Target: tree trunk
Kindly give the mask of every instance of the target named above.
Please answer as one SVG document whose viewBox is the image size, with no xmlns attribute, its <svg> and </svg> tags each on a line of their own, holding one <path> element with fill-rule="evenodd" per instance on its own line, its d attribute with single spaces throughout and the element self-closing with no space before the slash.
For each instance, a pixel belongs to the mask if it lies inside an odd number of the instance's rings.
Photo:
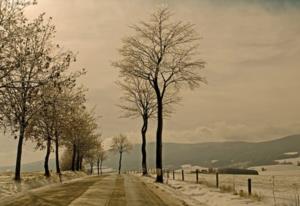
<svg viewBox="0 0 300 206">
<path fill-rule="evenodd" d="M 80 172 L 82 169 L 83 156 L 81 156 L 80 158 L 79 167 Z"/>
<path fill-rule="evenodd" d="M 56 173 L 59 174 L 61 173 L 60 167 L 59 156 L 59 141 L 58 137 L 59 139 L 57 132 L 55 132 L 55 151 L 56 167 Z"/>
<path fill-rule="evenodd" d="M 143 176 L 146 176 L 148 174 L 147 170 L 147 166 L 146 149 L 146 134 L 148 126 L 148 118 L 149 117 L 145 116 L 143 118 L 143 126 L 141 131 L 142 135 L 142 145 L 141 149 L 142 153 L 142 164 Z"/>
<path fill-rule="evenodd" d="M 103 160 L 100 160 L 100 173 L 102 176 L 102 166 Z"/>
<path fill-rule="evenodd" d="M 74 171 L 75 171 L 75 167 L 76 155 L 76 150 L 77 152 L 76 146 L 77 145 L 73 144 L 73 148 L 72 163 L 71 170 Z"/>
<path fill-rule="evenodd" d="M 47 141 L 46 154 L 45 158 L 44 167 L 45 171 L 45 175 L 46 177 L 50 177 L 49 165 L 48 162 L 49 164 L 49 159 L 51 151 L 51 138 L 49 137 L 48 136 Z"/>
<path fill-rule="evenodd" d="M 93 175 L 93 163 L 90 163 L 90 174 Z"/>
<path fill-rule="evenodd" d="M 163 121 L 163 106 L 162 99 L 161 97 L 157 95 L 157 124 L 156 143 L 156 172 L 157 176 L 156 178 L 156 182 L 163 183 L 163 177 L 162 168 L 163 170 L 162 163 L 162 139 Z"/>
<path fill-rule="evenodd" d="M 76 165 L 76 171 L 79 171 L 80 169 L 80 157 L 81 159 L 79 148 L 77 151 Z"/>
<path fill-rule="evenodd" d="M 121 172 L 122 156 L 122 152 L 120 152 L 119 165 L 118 174 L 122 173 Z"/>
<path fill-rule="evenodd" d="M 100 174 L 100 159 L 98 157 L 97 162 L 97 171 L 99 177 Z"/>
<path fill-rule="evenodd" d="M 20 125 L 20 129 L 18 145 L 17 150 L 16 164 L 15 171 L 15 178 L 13 178 L 17 181 L 21 181 L 21 164 L 22 152 L 22 148 L 24 139 L 25 127 L 25 121 L 23 120 Z"/>
</svg>

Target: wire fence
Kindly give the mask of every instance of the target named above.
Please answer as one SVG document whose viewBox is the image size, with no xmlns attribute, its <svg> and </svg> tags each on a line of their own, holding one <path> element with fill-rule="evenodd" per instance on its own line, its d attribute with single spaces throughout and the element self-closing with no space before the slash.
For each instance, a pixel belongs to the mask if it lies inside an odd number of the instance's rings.
<svg viewBox="0 0 300 206">
<path fill-rule="evenodd" d="M 196 171 L 176 170 L 165 170 L 163 172 L 165 180 L 183 181 L 192 184 L 203 184 L 209 187 L 230 188 L 230 192 L 231 191 L 238 193 L 244 193 L 250 195 L 255 195 L 264 198 L 268 199 L 273 202 L 273 204 L 277 206 L 281 205 L 294 206 L 300 206 L 300 175 L 253 175 L 223 174 L 213 173 L 201 173 L 197 169 Z M 149 173 L 155 175 L 157 171 L 154 169 L 149 169 Z M 139 173 L 141 171 L 130 171 L 135 173 Z"/>
</svg>

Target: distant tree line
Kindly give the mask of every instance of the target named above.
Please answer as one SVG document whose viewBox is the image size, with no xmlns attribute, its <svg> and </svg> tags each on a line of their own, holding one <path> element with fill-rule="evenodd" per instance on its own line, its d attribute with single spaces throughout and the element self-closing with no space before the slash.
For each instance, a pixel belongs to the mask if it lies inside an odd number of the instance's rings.
<svg viewBox="0 0 300 206">
<path fill-rule="evenodd" d="M 21 181 L 22 148 L 25 141 L 31 141 L 36 144 L 36 149 L 45 150 L 45 159 L 44 163 L 45 175 L 50 177 L 49 164 L 50 152 L 55 151 L 56 172 L 61 174 L 60 157 L 59 151 L 61 147 L 67 148 L 65 154 L 70 153 L 71 162 L 66 169 L 79 170 L 83 169 L 83 160 L 89 161 L 95 157 L 99 163 L 104 160 L 104 151 L 101 139 L 101 135 L 98 131 L 97 119 L 93 110 L 89 111 L 85 106 L 86 100 L 85 96 L 86 90 L 77 84 L 77 79 L 86 73 L 85 70 L 71 71 L 71 64 L 76 61 L 76 55 L 71 51 L 62 48 L 55 41 L 55 27 L 51 18 L 46 18 L 44 13 L 29 21 L 24 14 L 25 8 L 36 3 L 35 1 L 23 0 L 0 0 L 0 123 L 5 133 L 9 132 L 18 140 L 15 173 L 15 180 Z"/>
</svg>

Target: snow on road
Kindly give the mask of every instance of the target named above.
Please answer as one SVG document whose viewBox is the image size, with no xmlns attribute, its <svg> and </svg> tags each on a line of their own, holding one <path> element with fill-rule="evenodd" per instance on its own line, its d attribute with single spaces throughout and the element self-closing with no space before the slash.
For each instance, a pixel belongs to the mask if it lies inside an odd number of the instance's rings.
<svg viewBox="0 0 300 206">
<path fill-rule="evenodd" d="M 49 187 L 41 188 L 34 190 L 30 190 L 24 193 L 18 195 L 13 198 L 3 199 L 0 203 L 1 206 L 35 206 L 39 205 L 48 206 L 97 206 L 126 206 L 124 205 L 133 206 L 183 206 L 183 202 L 156 188 L 151 184 L 144 183 L 134 176 L 129 175 L 125 175 L 109 174 L 111 175 L 96 176 L 92 176 L 69 182 L 64 184 L 56 185 Z"/>
<path fill-rule="evenodd" d="M 124 205 L 133 206 L 181 206 L 182 202 L 178 201 L 176 198 L 168 197 L 169 195 L 152 187 L 150 184 L 146 184 L 138 179 L 137 177 L 129 175 L 110 175 L 97 182 L 88 188 L 89 189 L 78 198 L 73 201 L 69 206 L 83 206 L 81 205 L 90 206 L 99 206 L 103 205 L 108 206 L 126 206 Z"/>
</svg>

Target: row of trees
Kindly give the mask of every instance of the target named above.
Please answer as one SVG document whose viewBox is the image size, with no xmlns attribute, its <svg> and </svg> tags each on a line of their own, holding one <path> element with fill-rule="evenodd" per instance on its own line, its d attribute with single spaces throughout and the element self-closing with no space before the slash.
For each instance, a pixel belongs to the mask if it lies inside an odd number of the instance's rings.
<svg viewBox="0 0 300 206">
<path fill-rule="evenodd" d="M 28 6 L 36 3 L 35 1 L 19 0 L 0 0 L 0 122 L 2 127 L 6 132 L 10 131 L 18 141 L 15 174 L 15 180 L 21 180 L 21 171 L 22 149 L 25 140 L 30 140 L 35 143 L 37 149 L 46 149 L 44 168 L 45 167 L 45 176 L 50 176 L 49 166 L 48 165 L 50 154 L 55 149 L 56 168 L 56 172 L 60 174 L 59 153 L 59 148 L 64 145 L 67 149 L 72 152 L 72 163 L 70 169 L 75 170 L 81 169 L 84 158 L 88 159 L 92 150 L 99 152 L 103 150 L 102 143 L 100 139 L 100 135 L 97 131 L 96 117 L 93 115 L 93 111 L 89 112 L 85 106 L 85 89 L 76 85 L 77 79 L 81 76 L 85 74 L 84 70 L 72 72 L 70 69 L 71 64 L 76 61 L 76 57 L 73 52 L 61 48 L 59 44 L 55 43 L 55 27 L 52 22 L 52 18 L 45 19 L 45 14 L 41 14 L 36 18 L 32 20 L 27 19 L 24 14 L 24 9 Z"/>
<path fill-rule="evenodd" d="M 142 141 L 142 162 L 143 174 L 147 175 L 146 150 L 146 134 L 148 127 L 148 120 L 155 117 L 157 121 L 156 140 L 156 182 L 163 182 L 163 176 L 162 171 L 163 167 L 162 158 L 162 149 L 163 127 L 164 118 L 170 115 L 173 110 L 172 106 L 181 100 L 178 95 L 179 90 L 186 86 L 192 89 L 197 87 L 206 80 L 200 75 L 200 71 L 204 68 L 205 63 L 198 56 L 199 38 L 193 24 L 180 21 L 172 21 L 172 14 L 168 8 L 161 8 L 151 15 L 150 21 L 143 21 L 139 24 L 131 27 L 136 34 L 123 39 L 123 45 L 119 51 L 121 58 L 112 64 L 119 69 L 120 75 L 120 80 L 118 84 L 124 93 L 120 107 L 125 111 L 124 117 L 140 117 L 143 122 L 141 131 Z"/>
</svg>

